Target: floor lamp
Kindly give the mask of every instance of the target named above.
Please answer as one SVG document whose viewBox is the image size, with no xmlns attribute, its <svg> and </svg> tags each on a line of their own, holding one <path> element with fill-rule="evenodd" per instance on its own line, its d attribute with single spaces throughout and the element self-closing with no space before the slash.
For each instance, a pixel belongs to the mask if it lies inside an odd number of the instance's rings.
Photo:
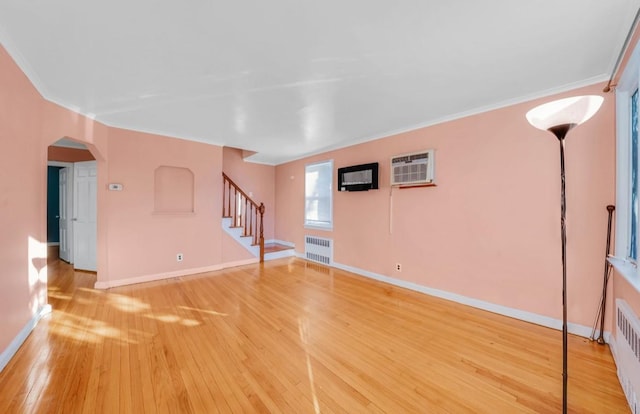
<svg viewBox="0 0 640 414">
<path fill-rule="evenodd" d="M 563 339 L 563 413 L 567 414 L 567 381 L 568 377 L 567 366 L 567 311 L 566 288 L 566 228 L 565 163 L 564 155 L 565 147 L 564 143 L 567 133 L 574 127 L 583 123 L 592 117 L 599 109 L 603 101 L 601 96 L 589 95 L 591 96 L 581 96 L 562 99 L 541 105 L 527 112 L 526 117 L 530 124 L 539 129 L 551 132 L 558 138 L 560 149 L 561 195 L 561 219 L 562 269 Z"/>
</svg>

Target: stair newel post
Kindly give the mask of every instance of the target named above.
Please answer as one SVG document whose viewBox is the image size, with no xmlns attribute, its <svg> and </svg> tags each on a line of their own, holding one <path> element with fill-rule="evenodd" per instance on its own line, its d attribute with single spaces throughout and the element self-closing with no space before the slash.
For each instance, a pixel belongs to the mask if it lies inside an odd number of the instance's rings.
<svg viewBox="0 0 640 414">
<path fill-rule="evenodd" d="M 263 263 L 264 261 L 264 244 L 263 223 L 263 216 L 265 211 L 265 207 L 263 203 L 261 203 L 258 209 L 258 210 L 260 214 L 259 235 L 260 253 L 260 262 Z"/>
</svg>

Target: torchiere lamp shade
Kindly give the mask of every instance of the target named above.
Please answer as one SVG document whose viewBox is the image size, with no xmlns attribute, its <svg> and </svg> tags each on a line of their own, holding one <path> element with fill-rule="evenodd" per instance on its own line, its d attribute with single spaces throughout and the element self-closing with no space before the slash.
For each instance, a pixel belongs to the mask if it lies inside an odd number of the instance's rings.
<svg viewBox="0 0 640 414">
<path fill-rule="evenodd" d="M 603 97 L 594 95 L 581 96 L 566 98 L 543 104 L 530 110 L 526 115 L 528 122 L 535 127 L 545 131 L 560 125 L 568 125 L 570 129 L 590 119 L 599 109 L 603 102 Z"/>
</svg>

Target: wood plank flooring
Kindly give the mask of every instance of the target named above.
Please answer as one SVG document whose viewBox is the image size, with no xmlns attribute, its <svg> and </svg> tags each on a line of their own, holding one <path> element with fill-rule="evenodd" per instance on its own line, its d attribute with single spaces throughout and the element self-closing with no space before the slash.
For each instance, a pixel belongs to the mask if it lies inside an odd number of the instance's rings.
<svg viewBox="0 0 640 414">
<path fill-rule="evenodd" d="M 252 265 L 206 274 L 98 291 L 93 289 L 95 274 L 73 271 L 69 265 L 56 260 L 49 267 L 49 299 L 54 312 L 39 324 L 0 376 L 0 413 L 426 413 L 557 413 L 561 411 L 562 377 L 561 332 L 452 303 L 296 259 L 282 259 L 261 265 Z M 629 413 L 608 348 L 579 337 L 569 336 L 569 408 L 572 413 Z"/>
</svg>

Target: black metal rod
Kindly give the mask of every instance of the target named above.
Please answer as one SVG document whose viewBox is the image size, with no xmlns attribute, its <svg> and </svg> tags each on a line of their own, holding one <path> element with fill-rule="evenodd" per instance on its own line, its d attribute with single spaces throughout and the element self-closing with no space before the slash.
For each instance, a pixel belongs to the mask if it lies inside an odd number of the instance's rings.
<svg viewBox="0 0 640 414">
<path fill-rule="evenodd" d="M 568 374 L 568 348 L 567 344 L 568 340 L 567 319 L 567 301 L 566 288 L 567 284 L 566 247 L 566 205 L 565 182 L 565 175 L 564 136 L 568 130 L 558 136 L 560 147 L 561 184 L 561 232 L 562 254 L 562 267 L 563 279 L 562 283 L 563 325 L 563 413 L 567 414 L 567 396 Z"/>
<path fill-rule="evenodd" d="M 567 293 L 566 295 L 567 277 L 566 248 L 566 204 L 565 181 L 565 145 L 564 140 L 566 135 L 576 124 L 563 124 L 549 128 L 549 132 L 553 133 L 559 140 L 560 150 L 561 200 L 561 234 L 562 256 L 562 294 L 563 316 L 563 404 L 563 414 L 567 414 L 568 366 L 568 340 L 567 317 Z"/>
<path fill-rule="evenodd" d="M 607 207 L 608 215 L 607 235 L 606 244 L 606 249 L 604 269 L 602 300 L 600 306 L 600 332 L 597 341 L 598 344 L 605 344 L 604 335 L 604 328 L 606 304 L 607 289 L 610 271 L 610 264 L 607 259 L 610 253 L 612 225 L 612 216 L 616 206 L 608 205 Z"/>
</svg>

